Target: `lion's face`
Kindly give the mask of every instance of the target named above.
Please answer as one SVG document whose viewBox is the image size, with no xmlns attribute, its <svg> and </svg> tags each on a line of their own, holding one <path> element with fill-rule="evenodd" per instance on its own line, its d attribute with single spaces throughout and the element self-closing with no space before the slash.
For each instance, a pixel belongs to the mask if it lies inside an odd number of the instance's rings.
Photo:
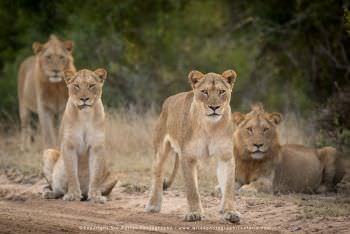
<svg viewBox="0 0 350 234">
<path fill-rule="evenodd" d="M 259 160 L 264 158 L 266 154 L 270 149 L 273 145 L 278 144 L 279 140 L 278 141 L 277 125 L 282 121 L 282 115 L 279 113 L 268 113 L 264 111 L 261 105 L 259 106 L 255 106 L 251 112 L 245 115 L 241 113 L 237 112 L 233 113 L 233 121 L 237 126 L 235 134 L 236 134 L 242 142 L 246 151 L 251 158 Z"/>
<path fill-rule="evenodd" d="M 210 121 L 216 121 L 220 120 L 227 107 L 229 106 L 231 95 L 233 85 L 236 78 L 236 73 L 232 70 L 227 70 L 222 75 L 213 73 L 209 73 L 205 75 L 198 71 L 192 71 L 188 76 L 194 92 L 194 98 L 196 103 L 197 103 L 201 113 Z"/>
<path fill-rule="evenodd" d="M 64 76 L 65 74 L 65 81 L 66 81 L 69 93 L 69 97 L 73 102 L 80 110 L 92 107 L 96 102 L 97 100 L 101 98 L 102 92 L 103 83 L 107 76 L 107 71 L 103 69 L 98 69 L 94 71 L 86 70 L 88 69 L 83 69 L 76 73 L 72 71 L 65 71 Z"/>
<path fill-rule="evenodd" d="M 69 64 L 72 63 L 73 58 L 72 57 L 72 53 L 73 45 L 71 41 L 60 42 L 55 36 L 51 36 L 49 41 L 47 43 L 43 44 L 36 42 L 33 43 L 33 50 L 35 54 L 39 57 L 40 66 L 43 72 L 49 81 L 53 83 L 62 82 L 64 75 L 64 70 L 68 69 Z"/>
</svg>

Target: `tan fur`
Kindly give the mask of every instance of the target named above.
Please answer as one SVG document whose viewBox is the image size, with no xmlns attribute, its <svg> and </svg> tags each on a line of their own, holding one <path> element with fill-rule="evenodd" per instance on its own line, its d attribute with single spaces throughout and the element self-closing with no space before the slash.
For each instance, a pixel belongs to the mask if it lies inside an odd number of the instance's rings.
<svg viewBox="0 0 350 234">
<path fill-rule="evenodd" d="M 332 147 L 326 147 L 319 149 L 314 149 L 299 145 L 280 145 L 278 135 L 277 126 L 282 120 L 282 115 L 278 113 L 268 113 L 264 111 L 262 105 L 254 105 L 251 112 L 245 115 L 237 112 L 233 114 L 233 119 L 237 127 L 234 133 L 234 152 L 236 164 L 236 180 L 237 186 L 243 192 L 308 192 L 325 192 L 332 189 L 334 185 L 335 175 L 336 150 Z"/>
<path fill-rule="evenodd" d="M 232 141 L 233 127 L 231 122 L 230 106 L 229 106 L 232 88 L 237 74 L 233 70 L 228 70 L 221 75 L 213 73 L 203 74 L 197 71 L 192 71 L 188 77 L 193 89 L 192 91 L 181 93 L 170 97 L 164 102 L 160 116 L 155 129 L 154 140 L 155 156 L 154 160 L 152 188 L 149 202 L 146 207 L 146 212 L 159 212 L 161 208 L 163 187 L 163 167 L 166 160 L 170 154 L 175 154 L 177 158 L 175 162 L 174 171 L 169 181 L 164 184 L 168 185 L 171 184 L 175 176 L 179 163 L 182 169 L 184 177 L 185 187 L 189 210 L 185 217 L 185 221 L 192 221 L 201 220 L 203 212 L 198 189 L 197 172 L 197 161 L 209 157 L 219 157 L 218 176 L 222 190 L 224 191 L 220 207 L 223 214 L 223 218 L 231 222 L 239 222 L 239 214 L 235 209 L 233 189 L 234 173 L 234 164 L 232 148 Z M 219 115 L 213 115 L 214 112 Z"/>
<path fill-rule="evenodd" d="M 350 162 L 349 157 L 342 153 L 341 153 L 332 147 L 324 147 L 317 150 L 318 156 L 320 158 L 322 165 L 325 165 L 325 168 L 323 172 L 323 178 L 322 180 L 328 189 L 333 189 L 337 191 L 337 192 L 350 194 Z"/>
<path fill-rule="evenodd" d="M 33 112 L 38 114 L 40 126 L 42 132 L 44 143 L 46 147 L 54 147 L 57 143 L 57 132 L 55 129 L 55 116 L 59 121 L 64 110 L 68 96 L 67 88 L 63 80 L 64 72 L 65 69 L 75 70 L 72 54 L 72 42 L 68 41 L 62 42 L 52 35 L 47 43 L 41 44 L 37 42 L 33 42 L 33 50 L 35 55 L 28 58 L 20 65 L 18 81 L 18 90 L 19 108 L 22 133 L 22 148 L 28 148 L 30 144 L 30 113 Z"/>
<path fill-rule="evenodd" d="M 105 152 L 105 115 L 103 105 L 101 99 L 103 83 L 107 74 L 104 69 L 99 69 L 93 72 L 85 69 L 76 73 L 72 71 L 65 72 L 65 78 L 69 92 L 69 97 L 63 117 L 60 133 L 62 139 L 60 152 L 56 150 L 49 149 L 44 152 L 43 159 L 43 173 L 49 184 L 48 188 L 44 192 L 44 197 L 49 198 L 57 198 L 63 196 L 63 200 L 79 200 L 84 197 L 97 202 L 104 203 L 106 200 L 106 195 L 110 193 L 117 181 L 110 173 L 106 165 Z"/>
</svg>

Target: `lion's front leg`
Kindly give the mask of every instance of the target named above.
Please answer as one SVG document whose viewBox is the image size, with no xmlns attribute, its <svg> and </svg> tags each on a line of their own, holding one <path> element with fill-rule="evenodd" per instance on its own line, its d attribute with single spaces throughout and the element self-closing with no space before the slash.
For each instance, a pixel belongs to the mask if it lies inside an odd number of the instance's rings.
<svg viewBox="0 0 350 234">
<path fill-rule="evenodd" d="M 74 147 L 74 145 L 68 142 L 63 142 L 62 147 L 62 156 L 64 161 L 64 165 L 68 183 L 68 190 L 66 194 L 64 195 L 63 199 L 68 201 L 72 201 L 76 200 L 81 201 L 82 197 L 78 175 L 78 155 Z"/>
<path fill-rule="evenodd" d="M 54 114 L 47 110 L 43 107 L 40 107 L 38 110 L 39 120 L 42 133 L 43 141 L 44 144 L 46 148 L 51 148 L 56 146 L 56 132 L 54 124 Z"/>
<path fill-rule="evenodd" d="M 22 151 L 29 149 L 29 147 L 31 143 L 31 135 L 30 116 L 30 110 L 25 107 L 23 103 L 20 103 L 20 112 L 21 130 L 21 150 L 24 150 Z"/>
<path fill-rule="evenodd" d="M 220 207 L 220 213 L 222 213 L 224 219 L 233 223 L 238 223 L 240 220 L 240 213 L 235 210 L 234 197 L 234 190 L 235 172 L 234 161 L 232 155 L 226 155 L 228 156 L 223 156 L 219 158 L 218 163 L 217 174 L 220 188 L 222 193 L 222 197 Z"/>
<path fill-rule="evenodd" d="M 200 196 L 198 188 L 197 164 L 197 161 L 195 160 L 184 157 L 182 161 L 181 160 L 184 179 L 186 192 L 187 200 L 189 208 L 189 212 L 185 215 L 185 220 L 188 221 L 200 221 L 203 217 L 203 211 L 200 199 Z"/>
<path fill-rule="evenodd" d="M 105 173 L 105 153 L 104 146 L 102 145 L 95 145 L 97 146 L 92 146 L 90 150 L 89 161 L 89 174 L 90 176 L 89 181 L 89 185 L 88 200 L 90 200 L 97 203 L 105 203 L 108 199 L 104 196 L 102 194 L 101 188 Z"/>
</svg>

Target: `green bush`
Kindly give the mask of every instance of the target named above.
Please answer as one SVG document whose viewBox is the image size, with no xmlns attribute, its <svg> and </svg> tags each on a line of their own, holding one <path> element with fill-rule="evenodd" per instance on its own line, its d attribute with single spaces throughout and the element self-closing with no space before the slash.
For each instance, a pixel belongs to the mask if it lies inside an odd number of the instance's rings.
<svg viewBox="0 0 350 234">
<path fill-rule="evenodd" d="M 181 0 L 125 1 L 84 1 L 80 0 L 48 1 L 5 0 L 0 2 L 0 69 L 0 118 L 17 119 L 17 103 L 16 84 L 18 67 L 25 57 L 31 55 L 31 46 L 34 41 L 45 42 L 52 32 L 62 39 L 71 39 L 75 42 L 74 52 L 75 62 L 78 69 L 104 67 L 110 72 L 104 94 L 104 102 L 111 107 L 134 105 L 147 108 L 154 104 L 157 108 L 167 96 L 190 89 L 187 80 L 187 74 L 194 69 L 204 72 L 222 72 L 227 69 L 236 69 L 238 76 L 232 100 L 233 110 L 248 110 L 251 102 L 260 101 L 264 103 L 267 109 L 279 111 L 295 110 L 307 116 L 315 111 L 319 105 L 338 92 L 334 85 L 345 86 L 349 84 L 350 77 L 348 59 L 350 53 L 349 42 L 344 14 L 348 14 L 341 2 L 335 0 L 317 1 L 259 1 L 197 0 L 185 1 Z"/>
</svg>

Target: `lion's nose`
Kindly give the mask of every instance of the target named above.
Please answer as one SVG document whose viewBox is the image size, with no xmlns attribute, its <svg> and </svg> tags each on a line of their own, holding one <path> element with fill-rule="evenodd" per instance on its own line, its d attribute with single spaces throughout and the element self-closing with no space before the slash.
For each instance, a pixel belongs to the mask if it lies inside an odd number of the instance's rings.
<svg viewBox="0 0 350 234">
<path fill-rule="evenodd" d="M 220 106 L 215 106 L 209 105 L 211 106 L 207 106 L 215 112 L 218 108 L 219 110 Z"/>
<path fill-rule="evenodd" d="M 84 98 L 80 98 L 81 101 L 85 102 L 89 100 L 89 98 L 85 97 Z"/>
<path fill-rule="evenodd" d="M 59 70 L 55 69 L 51 71 L 56 74 L 59 73 Z"/>
<path fill-rule="evenodd" d="M 254 144 L 255 147 L 259 148 L 263 146 L 263 144 Z"/>
</svg>

